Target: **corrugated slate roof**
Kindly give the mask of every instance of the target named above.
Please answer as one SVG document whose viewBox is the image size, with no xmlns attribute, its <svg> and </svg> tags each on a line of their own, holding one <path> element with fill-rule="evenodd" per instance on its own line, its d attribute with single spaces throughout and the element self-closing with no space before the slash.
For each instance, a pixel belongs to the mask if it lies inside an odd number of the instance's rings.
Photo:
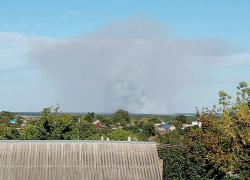
<svg viewBox="0 0 250 180">
<path fill-rule="evenodd" d="M 103 179 L 126 180 L 162 180 L 156 148 L 156 143 L 125 141 L 53 141 L 12 141 L 2 140 L 0 143 L 0 180 L 12 180 L 16 179 L 21 180 L 81 180 Z"/>
</svg>

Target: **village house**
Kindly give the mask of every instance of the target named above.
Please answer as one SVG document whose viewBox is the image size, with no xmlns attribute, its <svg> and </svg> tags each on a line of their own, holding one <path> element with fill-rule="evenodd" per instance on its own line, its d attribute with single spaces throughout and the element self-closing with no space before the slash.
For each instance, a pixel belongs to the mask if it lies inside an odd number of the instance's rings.
<svg viewBox="0 0 250 180">
<path fill-rule="evenodd" d="M 176 129 L 177 128 L 173 125 L 167 124 L 163 124 L 157 128 L 156 131 L 160 133 L 160 134 L 164 134 L 170 131 L 172 131 Z"/>
<path fill-rule="evenodd" d="M 167 124 L 163 122 L 160 123 L 155 123 L 154 125 L 156 129 L 163 125 L 163 124 Z"/>
<path fill-rule="evenodd" d="M 180 129 L 184 129 L 189 127 L 198 126 L 200 129 L 202 125 L 202 123 L 201 122 L 193 121 L 192 124 L 182 124 L 182 128 Z"/>
<path fill-rule="evenodd" d="M 97 120 L 91 123 L 95 125 L 95 128 L 102 128 L 106 127 L 106 124 L 105 123 L 101 123 L 100 120 Z"/>
<path fill-rule="evenodd" d="M 192 126 L 196 126 L 197 125 L 200 129 L 202 127 L 202 123 L 200 122 L 194 121 L 193 123 L 192 121 Z"/>
</svg>

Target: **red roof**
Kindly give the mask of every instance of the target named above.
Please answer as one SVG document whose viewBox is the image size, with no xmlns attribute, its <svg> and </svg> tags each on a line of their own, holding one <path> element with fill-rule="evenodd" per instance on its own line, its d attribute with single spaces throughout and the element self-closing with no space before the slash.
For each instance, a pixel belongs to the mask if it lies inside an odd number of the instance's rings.
<svg viewBox="0 0 250 180">
<path fill-rule="evenodd" d="M 97 122 L 99 123 L 95 124 L 95 128 L 102 128 L 106 127 L 106 124 L 105 123 Z"/>
</svg>

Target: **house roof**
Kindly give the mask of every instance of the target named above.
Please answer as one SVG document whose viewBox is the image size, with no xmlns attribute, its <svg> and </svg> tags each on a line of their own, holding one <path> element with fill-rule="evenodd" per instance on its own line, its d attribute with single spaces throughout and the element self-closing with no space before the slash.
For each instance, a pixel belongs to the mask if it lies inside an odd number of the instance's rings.
<svg viewBox="0 0 250 180">
<path fill-rule="evenodd" d="M 105 123 L 97 122 L 99 123 L 95 124 L 95 128 L 102 128 L 106 127 L 106 124 Z"/>
<path fill-rule="evenodd" d="M 100 120 L 95 120 L 97 121 L 92 122 L 92 124 L 96 124 L 100 122 Z"/>
<path fill-rule="evenodd" d="M 164 125 L 160 126 L 161 128 L 168 129 L 172 126 L 174 125 L 166 124 L 162 124 Z"/>
<path fill-rule="evenodd" d="M 195 121 L 191 123 L 193 124 L 191 125 L 195 126 L 196 125 L 200 127 L 202 126 L 202 123 L 200 122 Z"/>
<path fill-rule="evenodd" d="M 16 123 L 17 121 L 17 119 L 12 119 L 8 121 L 11 123 Z"/>
<path fill-rule="evenodd" d="M 142 128 L 139 128 L 139 132 L 144 132 Z"/>
<path fill-rule="evenodd" d="M 14 141 L 0 140 L 0 179 L 39 180 L 81 180 L 97 179 L 138 180 L 162 180 L 156 148 L 156 143 L 150 142 L 118 141 L 41 141 L 36 141 L 32 140 L 28 141 L 24 141 L 12 140 Z"/>
</svg>

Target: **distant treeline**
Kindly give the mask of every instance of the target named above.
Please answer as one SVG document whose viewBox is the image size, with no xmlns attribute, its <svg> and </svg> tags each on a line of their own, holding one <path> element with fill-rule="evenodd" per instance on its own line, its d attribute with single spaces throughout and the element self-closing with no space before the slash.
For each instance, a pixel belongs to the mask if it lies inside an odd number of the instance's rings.
<svg viewBox="0 0 250 180">
<path fill-rule="evenodd" d="M 186 115 L 187 121 L 189 123 L 190 123 L 197 120 L 197 116 L 196 118 L 195 113 L 188 113 L 180 114 L 182 113 L 177 113 L 173 115 L 169 115 L 153 114 L 130 114 L 130 116 L 138 120 L 143 118 L 144 117 L 151 118 L 149 117 L 154 117 L 162 119 L 165 122 L 172 121 L 170 120 L 175 120 L 178 115 Z M 13 112 L 18 116 L 40 116 L 42 115 L 41 112 Z M 104 114 L 94 113 L 97 115 L 102 115 L 106 118 L 111 118 L 113 114 L 112 113 L 108 113 Z M 69 113 L 75 115 L 83 116 L 89 113 Z"/>
</svg>

